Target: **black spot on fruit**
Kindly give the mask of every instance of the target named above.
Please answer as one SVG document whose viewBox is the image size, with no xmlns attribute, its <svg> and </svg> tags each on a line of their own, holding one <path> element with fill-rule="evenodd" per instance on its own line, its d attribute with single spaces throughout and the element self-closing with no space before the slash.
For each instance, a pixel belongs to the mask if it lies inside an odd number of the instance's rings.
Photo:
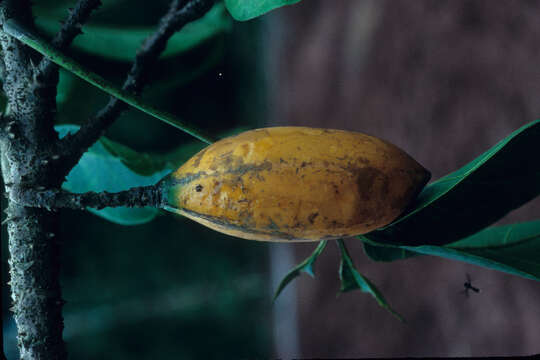
<svg viewBox="0 0 540 360">
<path fill-rule="evenodd" d="M 199 184 L 195 187 L 196 192 L 201 192 L 203 190 L 203 186 Z"/>
</svg>

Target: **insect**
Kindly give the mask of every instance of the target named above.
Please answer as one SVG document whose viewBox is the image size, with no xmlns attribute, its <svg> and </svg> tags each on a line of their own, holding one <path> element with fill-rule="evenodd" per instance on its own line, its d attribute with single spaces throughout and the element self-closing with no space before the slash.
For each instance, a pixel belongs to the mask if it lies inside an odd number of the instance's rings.
<svg viewBox="0 0 540 360">
<path fill-rule="evenodd" d="M 464 285 L 464 289 L 459 293 L 461 293 L 465 294 L 466 297 L 469 297 L 469 291 L 471 291 L 471 290 L 477 293 L 481 290 L 475 287 L 471 284 L 471 278 L 469 274 L 467 272 L 466 277 L 467 281 L 462 285 Z"/>
</svg>

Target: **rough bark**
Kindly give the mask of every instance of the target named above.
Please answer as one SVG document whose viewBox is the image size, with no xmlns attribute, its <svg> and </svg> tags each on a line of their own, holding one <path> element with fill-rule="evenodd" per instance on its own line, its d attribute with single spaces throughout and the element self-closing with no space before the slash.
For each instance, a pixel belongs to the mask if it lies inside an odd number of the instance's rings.
<svg viewBox="0 0 540 360">
<path fill-rule="evenodd" d="M 69 16 L 60 30 L 52 40 L 51 44 L 59 49 L 64 49 L 68 47 L 77 35 L 82 34 L 82 24 L 86 22 L 92 12 L 101 5 L 101 0 L 80 0 L 73 9 L 69 10 Z M 43 76 L 47 81 L 56 87 L 58 74 L 58 66 L 48 59 L 44 57 L 39 64 L 39 71 L 38 76 Z"/>
<path fill-rule="evenodd" d="M 59 251 L 55 236 L 58 223 L 58 216 L 45 210 L 20 206 L 10 202 L 7 215 L 13 219 L 8 224 L 10 260 L 9 261 L 14 318 L 18 329 L 18 342 L 21 359 L 66 359 L 65 345 L 62 339 L 63 324 L 62 311 L 63 302 L 61 295 L 59 280 Z"/>
<path fill-rule="evenodd" d="M 71 193 L 63 190 L 53 189 L 46 190 L 22 189 L 12 190 L 10 194 L 14 198 L 10 199 L 20 204 L 51 210 L 62 208 L 79 209 L 83 210 L 87 207 L 99 209 L 107 207 L 116 207 L 120 206 L 129 207 L 150 207 L 161 208 L 164 204 L 161 187 L 157 184 L 152 186 L 136 187 L 124 191 L 112 193 L 106 191 L 102 192 Z"/>
<path fill-rule="evenodd" d="M 67 357 L 62 337 L 63 322 L 61 313 L 63 302 L 60 292 L 58 250 L 54 237 L 49 238 L 48 234 L 55 234 L 58 223 L 57 215 L 42 209 L 24 207 L 9 200 L 7 211 L 10 259 L 10 279 L 14 318 L 18 328 L 18 342 L 21 359 L 63 359 Z M 38 185 L 50 187 L 58 186 L 61 180 L 52 174 L 50 167 L 41 161 L 50 153 L 50 144 L 55 141 L 56 136 L 52 128 L 45 125 L 53 123 L 51 117 L 54 112 L 50 107 L 50 96 L 43 93 L 34 76 L 34 60 L 23 45 L 1 32 L 0 41 L 4 57 L 4 91 L 8 99 L 8 110 L 4 120 L 7 125 L 1 132 L 0 144 L 2 172 L 8 197 L 13 188 L 12 184 L 31 187 Z M 25 22 L 25 15 L 29 10 L 28 2 L 5 1 L 0 9 L 2 23 L 9 17 L 16 17 Z"/>
</svg>

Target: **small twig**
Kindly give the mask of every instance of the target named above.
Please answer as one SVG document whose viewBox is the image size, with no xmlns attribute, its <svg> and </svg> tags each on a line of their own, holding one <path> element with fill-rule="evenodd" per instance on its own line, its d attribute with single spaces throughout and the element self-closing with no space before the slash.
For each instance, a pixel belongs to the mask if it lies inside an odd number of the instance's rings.
<svg viewBox="0 0 540 360">
<path fill-rule="evenodd" d="M 141 92 L 144 86 L 148 81 L 148 76 L 152 68 L 165 48 L 168 40 L 175 32 L 180 30 L 184 25 L 201 17 L 212 7 L 214 0 L 195 0 L 185 1 L 173 0 L 167 14 L 163 16 L 156 31 L 146 40 L 138 51 L 130 71 L 121 89 L 137 94 Z M 66 166 L 70 168 L 76 164 L 84 152 L 96 141 L 102 136 L 104 132 L 128 106 L 112 96 L 105 107 L 93 118 L 84 123 L 78 132 L 65 138 L 61 141 L 63 145 L 61 151 L 65 159 Z M 197 132 L 188 132 L 204 142 L 213 142 L 208 137 Z"/>
<path fill-rule="evenodd" d="M 164 50 L 169 39 L 174 33 L 182 29 L 186 24 L 199 18 L 209 11 L 215 0 L 195 0 L 185 1 L 173 0 L 168 11 L 160 20 L 157 30 L 144 41 L 141 47 L 137 52 L 135 59 L 123 87 L 124 90 L 133 92 L 138 95 L 148 82 L 148 77 L 153 67 Z"/>
<path fill-rule="evenodd" d="M 124 191 L 112 193 L 108 192 L 98 192 L 72 193 L 64 190 L 52 189 L 43 190 L 27 189 L 20 189 L 11 193 L 12 200 L 27 207 L 31 207 L 44 208 L 49 210 L 62 208 L 79 209 L 83 210 L 87 207 L 99 209 L 107 207 L 152 207 L 161 208 L 163 204 L 163 198 L 161 189 L 157 184 L 151 186 L 135 187 Z"/>
<path fill-rule="evenodd" d="M 69 16 L 64 23 L 62 27 L 52 40 L 51 45 L 59 50 L 63 50 L 69 46 L 76 36 L 82 33 L 82 26 L 88 19 L 92 11 L 98 8 L 101 4 L 101 0 L 79 0 L 79 1 L 74 8 L 69 10 Z M 45 83 L 49 82 L 54 75 L 54 74 L 58 66 L 48 58 L 44 57 L 39 64 L 37 77 L 42 78 Z"/>
</svg>

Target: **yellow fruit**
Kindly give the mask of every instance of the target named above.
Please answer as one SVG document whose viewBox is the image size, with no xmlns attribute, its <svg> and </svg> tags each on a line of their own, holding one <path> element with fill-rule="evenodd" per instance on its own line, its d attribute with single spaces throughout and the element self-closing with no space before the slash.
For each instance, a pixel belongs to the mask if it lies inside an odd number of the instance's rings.
<svg viewBox="0 0 540 360">
<path fill-rule="evenodd" d="M 248 131 L 216 142 L 196 154 L 162 183 L 168 210 L 178 213 L 220 232 L 241 238 L 268 241 L 315 241 L 363 234 L 388 224 L 398 217 L 429 180 L 431 174 L 407 154 L 395 146 L 377 138 L 356 132 L 300 127 L 275 127 Z"/>
</svg>

